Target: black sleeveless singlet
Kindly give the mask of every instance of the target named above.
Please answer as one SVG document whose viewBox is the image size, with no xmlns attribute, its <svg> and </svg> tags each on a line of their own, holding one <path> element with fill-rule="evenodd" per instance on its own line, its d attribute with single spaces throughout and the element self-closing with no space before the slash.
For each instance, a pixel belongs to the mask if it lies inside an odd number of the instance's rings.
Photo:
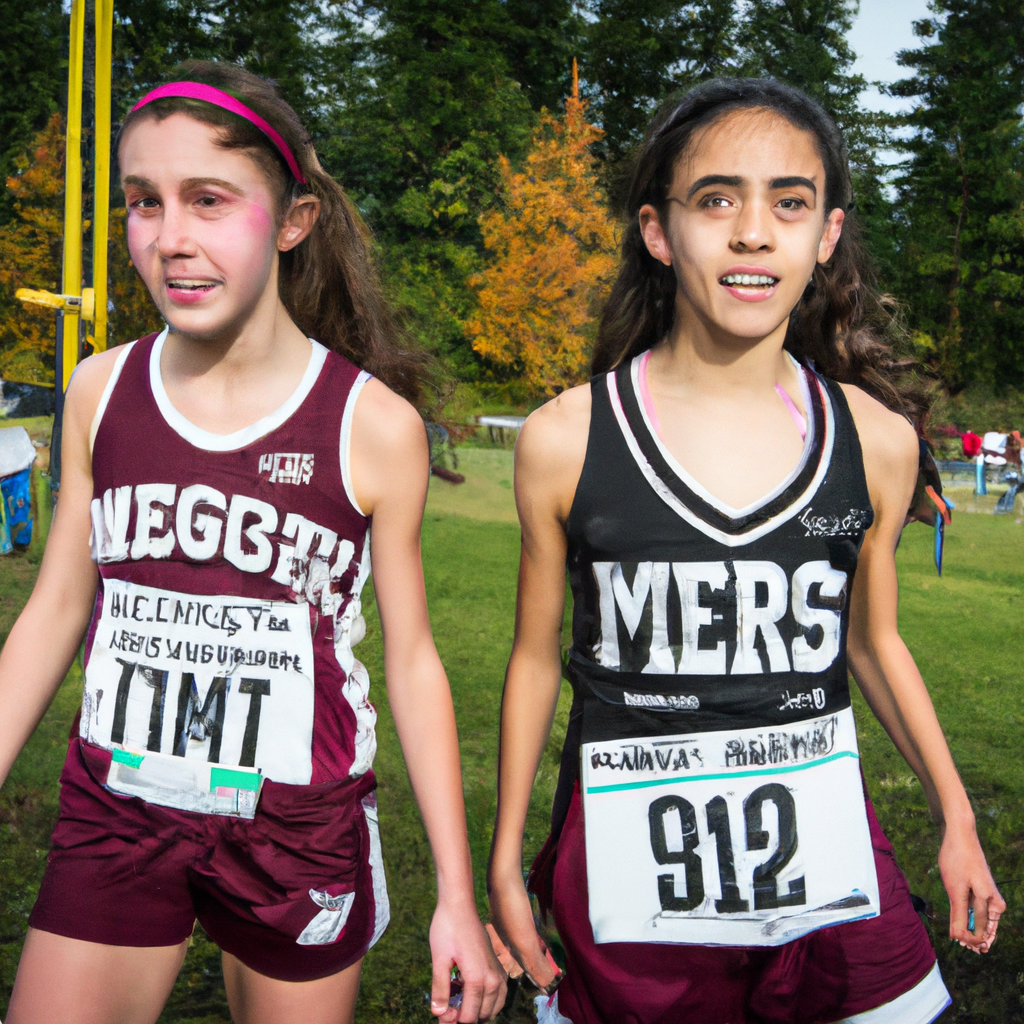
<svg viewBox="0 0 1024 1024">
<path fill-rule="evenodd" d="M 802 458 L 793 473 L 768 496 L 738 511 L 716 500 L 685 472 L 661 444 L 640 401 L 638 358 L 592 380 L 592 408 L 587 454 L 568 520 L 568 565 L 574 605 L 571 647 L 566 671 L 575 692 L 552 817 L 553 833 L 560 831 L 578 774 L 581 743 L 603 740 L 775 726 L 832 714 L 850 706 L 845 648 L 848 625 L 848 598 L 863 537 L 873 518 L 857 432 L 841 387 L 806 368 L 800 369 L 809 424 Z M 737 750 L 737 758 L 758 757 L 758 753 Z"/>
</svg>

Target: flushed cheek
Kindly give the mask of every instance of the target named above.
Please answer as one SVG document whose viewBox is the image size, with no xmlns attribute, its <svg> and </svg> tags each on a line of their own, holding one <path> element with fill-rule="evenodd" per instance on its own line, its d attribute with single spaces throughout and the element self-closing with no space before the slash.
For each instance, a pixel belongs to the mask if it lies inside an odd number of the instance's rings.
<svg viewBox="0 0 1024 1024">
<path fill-rule="evenodd" d="M 238 212 L 238 216 L 204 225 L 202 230 L 197 232 L 197 240 L 202 248 L 225 272 L 239 275 L 239 282 L 256 285 L 258 281 L 269 268 L 276 250 L 274 221 L 266 210 L 255 204 L 249 204 Z"/>
<path fill-rule="evenodd" d="M 141 271 L 151 254 L 155 254 L 159 235 L 159 225 L 155 219 L 142 217 L 129 210 L 126 219 L 126 238 L 130 257 L 134 265 Z"/>
</svg>

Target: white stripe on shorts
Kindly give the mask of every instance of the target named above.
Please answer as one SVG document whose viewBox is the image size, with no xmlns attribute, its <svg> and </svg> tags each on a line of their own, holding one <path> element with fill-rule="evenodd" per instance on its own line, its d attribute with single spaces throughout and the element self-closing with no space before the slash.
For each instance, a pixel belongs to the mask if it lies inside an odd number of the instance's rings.
<svg viewBox="0 0 1024 1024">
<path fill-rule="evenodd" d="M 845 1019 L 836 1024 L 930 1024 L 950 1005 L 951 1000 L 936 963 L 928 974 L 913 988 L 892 1000 L 880 1006 Z"/>
<path fill-rule="evenodd" d="M 558 1009 L 558 997 L 557 992 L 551 997 L 540 995 L 535 998 L 535 1007 L 538 1024 L 574 1024 L 571 1020 L 563 1016 Z"/>
<path fill-rule="evenodd" d="M 374 931 L 368 948 L 374 946 L 385 930 L 390 920 L 390 906 L 385 877 L 381 843 L 379 834 L 378 813 L 375 797 L 365 797 L 362 801 L 362 806 L 366 819 L 370 843 L 369 860 L 375 906 L 375 922 Z"/>
</svg>

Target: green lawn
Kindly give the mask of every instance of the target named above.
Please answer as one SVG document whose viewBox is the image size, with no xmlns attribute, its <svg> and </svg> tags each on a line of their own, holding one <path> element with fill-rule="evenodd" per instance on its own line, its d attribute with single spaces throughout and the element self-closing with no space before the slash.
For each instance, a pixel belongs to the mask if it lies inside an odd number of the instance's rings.
<svg viewBox="0 0 1024 1024">
<path fill-rule="evenodd" d="M 934 905 L 932 935 L 955 1003 L 944 1022 L 1024 1022 L 1024 918 L 1024 772 L 1019 755 L 1022 719 L 1016 651 L 1024 600 L 1024 528 L 1011 517 L 959 515 L 947 536 L 946 575 L 939 581 L 931 563 L 931 532 L 920 525 L 909 528 L 899 551 L 902 628 L 928 682 L 978 816 L 980 831 L 1010 906 L 993 953 L 981 958 L 951 945 L 945 936 L 947 907 L 935 865 L 937 842 L 918 784 L 859 700 L 858 704 L 865 769 L 871 794 L 914 890 Z M 459 465 L 470 481 L 459 487 L 433 480 L 424 529 L 424 554 L 431 614 L 439 650 L 449 672 L 460 725 L 466 797 L 480 908 L 484 910 L 483 870 L 492 828 L 497 725 L 502 675 L 511 640 L 518 541 L 511 496 L 511 452 L 463 448 Z M 368 636 L 357 652 L 371 670 L 380 717 L 377 771 L 380 786 L 381 824 L 393 911 L 392 927 L 366 960 L 357 1020 L 379 1024 L 431 1020 L 425 996 L 430 976 L 426 938 L 434 891 L 429 853 L 413 802 L 382 686 L 379 632 L 370 600 Z M 0 794 L 0 871 L 4 897 L 0 916 L 0 1018 L 4 1013 L 26 919 L 44 863 L 47 836 L 56 808 L 56 784 L 64 740 L 78 701 L 82 678 L 75 670 Z M 214 947 L 198 935 L 163 1021 L 227 1022 Z M 565 695 L 537 786 L 527 830 L 528 857 L 544 840 L 568 702 Z M 0 560 L 0 637 L 5 635 L 35 576 L 36 554 Z"/>
</svg>

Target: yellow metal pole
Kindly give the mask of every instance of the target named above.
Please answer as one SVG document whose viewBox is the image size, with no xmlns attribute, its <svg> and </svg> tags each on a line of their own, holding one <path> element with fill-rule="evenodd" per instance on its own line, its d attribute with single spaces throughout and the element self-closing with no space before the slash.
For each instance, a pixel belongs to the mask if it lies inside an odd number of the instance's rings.
<svg viewBox="0 0 1024 1024">
<path fill-rule="evenodd" d="M 95 0 L 95 40 L 94 194 L 93 245 L 93 283 L 95 290 L 94 348 L 97 352 L 106 350 L 107 344 L 108 256 L 110 156 L 112 39 L 113 0 Z"/>
<path fill-rule="evenodd" d="M 82 185 L 81 130 L 84 53 L 85 0 L 72 0 L 70 23 L 70 50 L 68 88 L 68 105 L 66 139 L 64 247 L 62 290 L 65 294 L 80 296 L 82 292 Z M 63 320 L 62 357 L 62 379 L 59 384 L 65 390 L 78 360 L 80 315 L 75 312 L 66 310 Z"/>
</svg>

